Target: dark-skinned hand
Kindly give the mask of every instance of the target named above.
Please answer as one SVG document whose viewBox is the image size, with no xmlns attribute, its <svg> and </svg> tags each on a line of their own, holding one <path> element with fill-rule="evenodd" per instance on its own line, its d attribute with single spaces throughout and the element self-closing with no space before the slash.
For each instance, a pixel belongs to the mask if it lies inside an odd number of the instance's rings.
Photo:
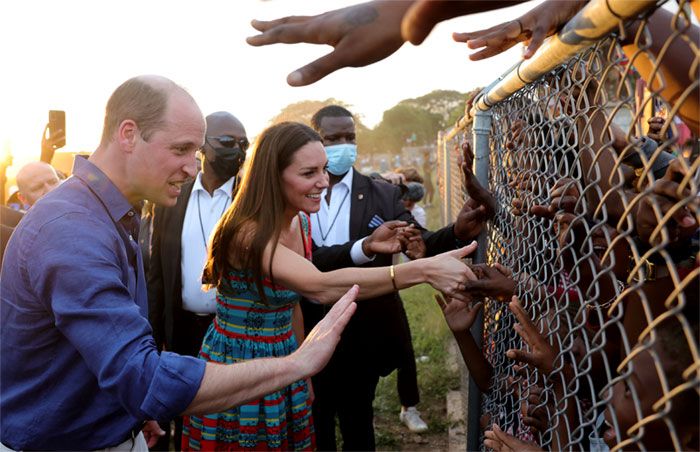
<svg viewBox="0 0 700 452">
<path fill-rule="evenodd" d="M 491 266 L 484 264 L 476 264 L 470 265 L 470 267 L 479 280 L 469 281 L 465 282 L 465 290 L 476 298 L 482 298 L 486 297 L 493 298 L 499 301 L 504 302 L 508 300 L 514 295 L 517 284 L 512 277 L 512 272 L 506 267 L 498 263 Z"/>
<path fill-rule="evenodd" d="M 362 248 L 363 252 L 366 256 L 371 257 L 377 254 L 393 254 L 401 252 L 402 248 L 399 236 L 403 229 L 408 226 L 408 222 L 394 220 L 385 222 L 373 231 L 372 234 L 365 239 L 362 244 Z"/>
<path fill-rule="evenodd" d="M 423 239 L 421 230 L 417 228 L 411 223 L 398 234 L 398 238 L 401 244 L 401 249 L 404 254 L 412 260 L 419 259 L 425 257 L 427 253 L 427 248 Z"/>
<path fill-rule="evenodd" d="M 509 306 L 510 309 L 516 317 L 518 321 L 513 327 L 516 332 L 523 340 L 527 346 L 527 350 L 523 349 L 511 349 L 506 352 L 506 356 L 512 360 L 521 362 L 535 367 L 544 374 L 548 375 L 554 370 L 556 358 L 558 354 L 557 350 L 551 345 L 537 329 L 520 303 L 517 297 L 514 296 Z"/>
<path fill-rule="evenodd" d="M 660 133 L 666 121 L 665 117 L 657 116 L 653 116 L 648 121 L 649 128 L 647 134 L 648 137 L 653 140 L 660 144 L 665 140 L 665 137 Z"/>
<path fill-rule="evenodd" d="M 483 303 L 479 302 L 474 304 L 465 302 L 436 293 L 434 297 L 441 309 L 450 330 L 454 332 L 459 332 L 467 330 L 472 326 L 479 312 L 483 308 Z"/>
<path fill-rule="evenodd" d="M 638 237 L 643 241 L 653 246 L 662 242 L 661 230 L 665 229 L 668 235 L 668 240 L 672 246 L 684 243 L 693 235 L 698 226 L 698 209 L 699 205 L 697 197 L 693 197 L 689 184 L 681 185 L 688 172 L 688 166 L 681 156 L 671 162 L 664 176 L 652 184 L 652 193 L 642 197 L 635 210 L 635 220 Z M 665 221 L 663 228 L 656 231 L 661 221 Z M 680 202 L 687 199 L 691 199 L 684 206 Z M 671 215 L 667 220 L 663 220 L 666 215 Z"/>
<path fill-rule="evenodd" d="M 490 430 L 486 430 L 484 442 L 484 446 L 498 452 L 543 452 L 543 450 L 535 443 L 523 441 L 510 434 L 503 432 L 498 425 L 494 424 Z"/>
<path fill-rule="evenodd" d="M 403 45 L 404 41 L 401 36 L 401 22 L 407 9 L 411 6 L 411 2 L 399 2 L 387 0 L 363 3 L 313 16 L 290 16 L 270 21 L 252 20 L 251 25 L 262 34 L 247 38 L 248 45 L 259 46 L 280 43 L 299 43 L 324 44 L 334 47 L 332 52 L 290 73 L 287 78 L 287 83 L 292 86 L 304 86 L 315 82 L 337 70 L 346 67 L 362 67 L 381 60 L 391 55 Z"/>
<path fill-rule="evenodd" d="M 474 158 L 469 143 L 465 141 L 462 145 L 463 155 L 462 169 L 465 179 L 465 188 L 468 194 L 468 198 L 459 213 L 456 221 L 454 225 L 454 231 L 457 238 L 461 240 L 466 241 L 476 238 L 483 229 L 487 221 L 495 215 L 497 205 L 495 199 L 489 191 L 481 186 L 476 177 L 471 170 L 471 164 Z"/>
<path fill-rule="evenodd" d="M 521 16 L 516 20 L 505 22 L 490 28 L 467 33 L 453 33 L 453 39 L 457 42 L 467 43 L 469 49 L 482 49 L 468 56 L 471 61 L 478 61 L 502 53 L 520 42 L 524 42 L 523 59 L 530 59 L 543 43 L 545 38 L 555 33 L 559 27 L 565 24 L 584 5 L 586 1 L 566 1 L 548 0 Z"/>
<path fill-rule="evenodd" d="M 553 219 L 558 210 L 562 210 L 568 213 L 574 213 L 575 206 L 581 197 L 581 193 L 578 182 L 571 178 L 562 178 L 557 181 L 551 190 L 549 194 L 550 201 L 549 205 L 535 205 L 531 207 L 530 213 L 534 215 L 550 219 Z"/>
</svg>

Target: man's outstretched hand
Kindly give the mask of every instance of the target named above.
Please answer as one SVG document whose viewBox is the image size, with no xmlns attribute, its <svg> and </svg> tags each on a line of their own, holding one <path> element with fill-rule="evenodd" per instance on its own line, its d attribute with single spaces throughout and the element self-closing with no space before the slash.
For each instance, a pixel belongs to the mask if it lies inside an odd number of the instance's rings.
<svg viewBox="0 0 700 452">
<path fill-rule="evenodd" d="M 290 86 L 304 86 L 316 82 L 332 72 L 345 67 L 359 67 L 368 65 L 388 57 L 401 47 L 404 42 L 401 36 L 401 21 L 407 9 L 413 2 L 407 1 L 377 0 L 340 9 L 313 16 L 290 16 L 270 21 L 253 20 L 251 25 L 262 34 L 246 38 L 249 45 L 258 46 L 280 43 L 305 43 L 330 45 L 334 48 L 332 52 L 288 74 L 287 81 Z"/>
</svg>

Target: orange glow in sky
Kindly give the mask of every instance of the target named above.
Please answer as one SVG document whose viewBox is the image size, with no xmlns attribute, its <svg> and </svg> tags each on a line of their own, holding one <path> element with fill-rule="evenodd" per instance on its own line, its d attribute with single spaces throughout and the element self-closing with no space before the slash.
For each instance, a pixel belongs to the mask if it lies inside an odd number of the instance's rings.
<svg viewBox="0 0 700 452">
<path fill-rule="evenodd" d="M 390 58 L 366 68 L 342 70 L 307 88 L 290 88 L 285 81 L 288 73 L 327 52 L 329 48 L 311 45 L 277 45 L 261 48 L 250 47 L 243 40 L 256 32 L 249 24 L 251 18 L 271 19 L 287 15 L 315 14 L 356 3 L 348 0 L 307 1 L 297 0 L 149 0 L 93 1 L 87 0 L 45 1 L 1 1 L 0 52 L 3 70 L 0 76 L 0 152 L 12 152 L 14 164 L 7 174 L 11 177 L 24 162 L 39 159 L 41 135 L 51 109 L 66 110 L 67 138 L 66 151 L 92 151 L 99 141 L 105 104 L 110 93 L 123 81 L 137 74 L 153 73 L 169 77 L 189 90 L 205 114 L 219 110 L 229 110 L 242 121 L 251 137 L 259 133 L 284 106 L 296 101 L 334 97 L 350 104 L 370 127 L 381 121 L 382 113 L 402 99 L 423 95 L 435 89 L 469 90 L 490 83 L 520 58 L 520 47 L 492 59 L 480 62 L 468 62 L 466 45 L 453 42 L 450 36 L 453 31 L 469 31 L 487 27 L 518 16 L 538 2 L 452 20 L 439 25 L 424 44 L 417 47 L 407 44 Z"/>
</svg>

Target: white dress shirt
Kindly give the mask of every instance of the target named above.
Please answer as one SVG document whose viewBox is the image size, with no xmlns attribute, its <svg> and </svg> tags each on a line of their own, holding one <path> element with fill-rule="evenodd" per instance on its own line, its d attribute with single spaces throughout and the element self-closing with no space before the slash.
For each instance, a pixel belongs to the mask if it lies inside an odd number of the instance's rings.
<svg viewBox="0 0 700 452">
<path fill-rule="evenodd" d="M 327 188 L 321 192 L 320 211 L 311 215 L 312 238 L 317 247 L 344 244 L 350 241 L 350 214 L 352 198 L 352 187 L 354 170 L 350 170 L 341 180 L 332 187 L 330 205 L 326 201 Z M 355 242 L 351 250 L 351 257 L 356 266 L 372 261 L 375 257 L 369 258 L 363 253 L 362 248 L 363 239 Z"/>
<path fill-rule="evenodd" d="M 185 214 L 181 238 L 181 253 L 182 297 L 183 309 L 199 314 L 212 314 L 216 312 L 216 298 L 215 289 L 204 291 L 202 285 L 202 275 L 207 256 L 207 245 L 214 227 L 231 202 L 231 198 L 234 178 L 230 179 L 220 187 L 214 190 L 212 197 L 202 185 L 200 172 L 196 178 L 188 202 Z"/>
</svg>

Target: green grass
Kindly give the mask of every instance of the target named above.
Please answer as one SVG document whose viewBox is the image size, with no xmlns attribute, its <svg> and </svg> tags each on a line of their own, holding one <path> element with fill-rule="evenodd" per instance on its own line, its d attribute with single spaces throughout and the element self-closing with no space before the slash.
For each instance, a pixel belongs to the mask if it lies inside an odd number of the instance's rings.
<svg viewBox="0 0 700 452">
<path fill-rule="evenodd" d="M 416 359 L 426 355 L 427 361 L 423 362 L 419 359 L 417 363 L 418 382 L 421 400 L 418 408 L 430 428 L 430 433 L 447 432 L 448 424 L 445 413 L 446 395 L 448 391 L 459 387 L 459 377 L 457 372 L 450 371 L 446 365 L 447 355 L 447 343 L 452 334 L 447 327 L 441 311 L 433 297 L 435 290 L 426 283 L 400 292 L 410 325 Z M 401 441 L 394 429 L 387 426 L 402 426 L 398 418 L 400 407 L 396 386 L 396 371 L 379 381 L 374 406 L 377 427 L 375 433 L 378 448 L 386 450 L 396 450 Z M 439 221 L 439 211 L 437 206 L 426 209 L 431 229 L 435 230 Z"/>
</svg>

